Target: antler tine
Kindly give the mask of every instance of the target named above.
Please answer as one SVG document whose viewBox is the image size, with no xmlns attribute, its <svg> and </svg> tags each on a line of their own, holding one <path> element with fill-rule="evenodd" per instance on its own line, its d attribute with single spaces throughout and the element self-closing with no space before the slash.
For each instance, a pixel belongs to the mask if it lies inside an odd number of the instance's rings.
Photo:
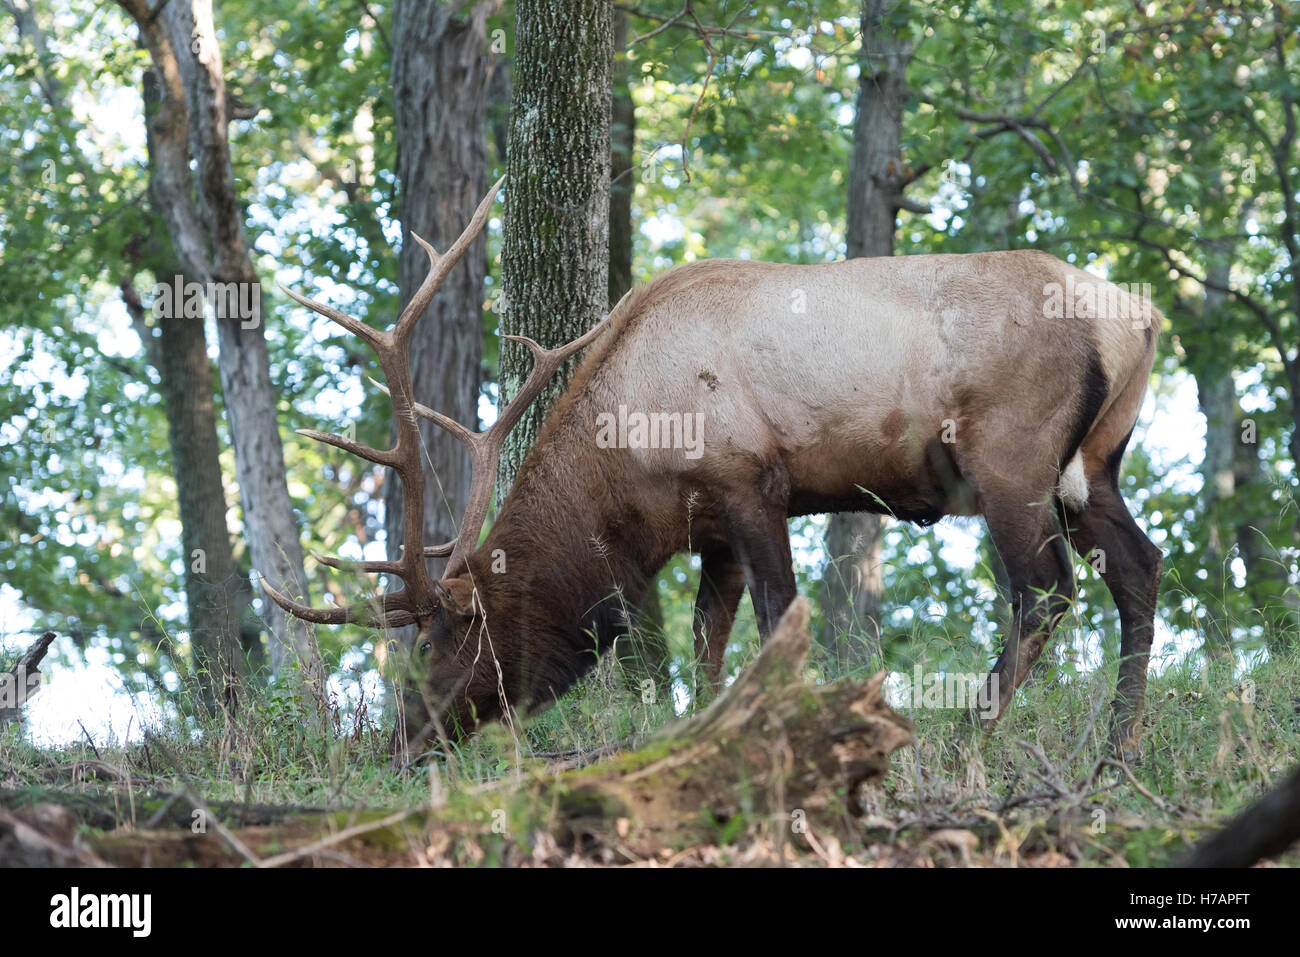
<svg viewBox="0 0 1300 957">
<path fill-rule="evenodd" d="M 297 429 L 296 433 L 312 439 L 341 449 L 362 458 L 380 465 L 391 466 L 396 465 L 396 458 L 391 451 L 378 450 L 340 435 L 309 429 Z"/>
<path fill-rule="evenodd" d="M 367 573 L 384 574 L 398 574 L 404 569 L 400 562 L 377 560 L 359 560 L 341 559 L 311 551 L 312 557 L 318 562 L 332 568 L 343 570 L 351 570 L 358 569 Z"/>
<path fill-rule="evenodd" d="M 412 231 L 411 236 L 424 248 L 430 259 L 430 270 L 423 282 L 399 317 L 394 333 L 400 339 L 409 335 L 419 317 L 423 314 L 449 272 L 454 268 L 485 226 L 495 198 L 505 179 L 504 175 L 493 185 L 477 208 L 470 222 L 455 242 L 442 254 L 438 254 L 431 245 Z"/>
<path fill-rule="evenodd" d="M 367 343 L 374 345 L 382 335 L 378 330 L 331 307 L 302 295 L 282 284 L 277 283 L 280 289 L 297 303 L 322 315 L 340 325 L 350 332 L 364 339 Z"/>
<path fill-rule="evenodd" d="M 589 344 L 606 330 L 609 317 L 607 314 L 603 319 L 580 337 L 562 346 L 551 349 L 547 349 L 529 337 L 516 335 L 502 335 L 505 339 L 521 343 L 527 346 L 533 354 L 536 362 L 553 357 L 557 366 Z"/>
<path fill-rule="evenodd" d="M 286 597 L 273 587 L 262 576 L 259 583 L 266 594 L 288 613 L 302 620 L 318 624 L 336 624 L 357 623 L 368 625 L 385 625 L 392 628 L 401 627 L 414 621 L 403 592 L 386 594 L 377 599 L 373 599 L 347 606 L 325 609 L 320 609 L 298 603 Z"/>
<path fill-rule="evenodd" d="M 608 328 L 608 315 L 583 335 L 562 346 L 552 349 L 545 348 L 529 337 L 513 335 L 502 335 L 506 339 L 524 344 L 534 356 L 533 368 L 519 391 L 504 408 L 487 434 L 499 433 L 495 439 L 497 446 L 503 445 L 507 434 L 519 420 L 526 409 L 540 394 L 556 371 L 572 356 L 592 342 Z"/>
<path fill-rule="evenodd" d="M 470 446 L 475 442 L 479 434 L 468 428 L 458 421 L 451 418 L 418 402 L 411 402 L 411 408 L 416 414 L 426 419 L 434 422 L 464 444 Z M 386 385 L 368 376 L 369 381 L 385 394 L 391 397 L 391 393 Z"/>
</svg>

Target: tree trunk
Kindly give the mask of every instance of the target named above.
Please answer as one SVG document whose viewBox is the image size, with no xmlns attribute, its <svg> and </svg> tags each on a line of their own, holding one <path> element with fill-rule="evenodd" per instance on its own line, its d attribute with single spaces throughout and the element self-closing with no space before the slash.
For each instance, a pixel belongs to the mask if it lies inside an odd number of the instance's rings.
<svg viewBox="0 0 1300 957">
<path fill-rule="evenodd" d="M 244 667 L 240 630 L 243 606 L 241 583 L 232 553 L 216 426 L 215 385 L 202 322 L 183 319 L 160 319 L 160 377 L 165 398 L 173 471 L 177 485 L 186 576 L 186 590 L 191 639 L 200 673 L 223 674 L 228 670 L 242 676 Z"/>
<path fill-rule="evenodd" d="M 632 202 L 636 179 L 634 175 L 634 159 L 636 135 L 635 110 L 627 51 L 628 31 L 628 15 L 620 10 L 615 13 L 614 44 L 615 49 L 611 115 L 611 149 L 609 203 L 609 241 L 608 304 L 611 308 L 633 287 L 633 237 Z"/>
<path fill-rule="evenodd" d="M 247 661 L 241 641 L 242 618 L 250 596 L 234 559 L 227 519 L 227 502 L 219 458 L 220 446 L 216 429 L 215 386 L 203 321 L 182 316 L 158 318 L 159 335 L 154 338 L 145 318 L 145 309 L 129 279 L 122 280 L 122 295 L 150 362 L 158 371 L 164 402 L 181 525 L 187 611 L 194 670 L 199 679 L 204 705 L 210 709 L 243 681 Z M 175 271 L 158 252 L 148 264 L 156 282 L 173 282 Z M 145 86 L 146 106 L 157 106 L 157 85 L 147 80 Z"/>
<path fill-rule="evenodd" d="M 906 71 L 912 55 L 906 26 L 890 19 L 907 4 L 898 0 L 864 0 L 861 18 L 860 78 L 847 211 L 847 258 L 891 255 L 903 182 L 903 165 L 900 152 L 903 110 L 907 98 Z M 883 593 L 881 558 L 884 519 L 878 514 L 859 512 L 830 515 L 825 541 L 827 564 L 823 579 L 822 605 L 824 617 L 822 640 L 845 670 L 867 666 L 873 649 L 879 654 L 881 604 Z"/>
<path fill-rule="evenodd" d="M 429 272 L 428 255 L 409 235 L 414 232 L 443 251 L 458 237 L 487 191 L 486 116 L 490 68 L 485 22 L 491 5 L 483 2 L 467 9 L 464 3 L 399 0 L 394 7 L 391 81 L 397 146 L 398 212 L 404 233 L 399 260 L 400 303 L 404 307 Z M 478 421 L 478 396 L 482 379 L 483 321 L 483 287 L 487 265 L 485 232 L 476 239 L 459 266 L 450 273 L 413 333 L 410 348 L 410 368 L 414 394 L 425 404 L 474 427 Z M 459 442 L 431 422 L 419 420 L 425 462 L 424 539 L 429 545 L 455 539 L 471 483 L 469 459 Z M 400 558 L 404 517 L 403 490 L 395 471 L 385 479 L 385 527 L 389 560 Z M 409 647 L 414 627 L 394 631 L 389 637 Z M 436 578 L 446 559 L 430 559 L 429 570 Z"/>
<path fill-rule="evenodd" d="M 528 336 L 551 348 L 581 335 L 605 316 L 607 297 L 613 11 L 611 0 L 519 0 L 516 5 L 516 37 L 506 190 L 506 212 L 502 260 L 504 305 L 502 331 Z M 504 498 L 552 403 L 566 387 L 577 357 L 563 367 L 513 430 L 501 457 L 497 497 Z M 502 341 L 499 384 L 502 402 L 517 393 L 532 364 L 525 347 Z"/>
<path fill-rule="evenodd" d="M 298 529 L 288 491 L 276 411 L 278 398 L 270 379 L 268 355 L 261 328 L 243 329 L 237 319 L 218 320 L 219 369 L 235 455 L 237 482 L 240 490 L 244 529 L 252 562 L 256 572 L 284 594 L 307 599 L 308 593 Z M 272 676 L 286 679 L 286 667 L 297 664 L 297 679 L 312 697 L 320 698 L 324 691 L 325 674 L 313 626 L 288 615 L 263 595 L 262 606 L 268 634 Z"/>
<path fill-rule="evenodd" d="M 230 161 L 226 88 L 209 0 L 174 0 L 157 12 L 146 0 L 118 0 L 136 22 L 150 54 L 162 97 L 148 127 L 156 158 L 151 170 L 150 193 L 165 221 L 182 271 L 197 280 L 241 284 L 250 291 L 257 316 L 229 314 L 217 318 L 220 375 L 235 455 L 245 531 L 254 568 L 275 587 L 291 597 L 307 596 L 299 536 L 287 488 L 277 414 L 278 397 L 272 385 L 261 317 L 264 313 L 260 283 L 249 254 Z M 312 627 L 288 616 L 274 603 L 264 599 L 273 674 L 280 675 L 295 658 L 308 694 L 321 703 L 325 676 Z"/>
<path fill-rule="evenodd" d="M 242 613 L 249 603 L 234 562 L 226 516 L 227 506 L 220 464 L 213 388 L 203 388 L 197 384 L 213 382 L 203 321 L 180 317 L 159 319 L 159 336 L 155 339 L 145 319 L 145 309 L 132 284 L 137 266 L 148 267 L 157 282 L 170 282 L 178 270 L 170 256 L 162 252 L 157 237 L 131 236 L 122 243 L 130 274 L 122 279 L 120 286 L 124 303 L 146 351 L 146 360 L 158 371 L 167 420 L 182 531 L 182 547 L 188 622 L 196 673 L 204 677 L 201 686 L 210 705 L 225 689 L 227 671 L 235 684 L 242 678 L 245 655 L 241 655 L 240 632 Z M 52 109 L 66 110 L 63 87 L 52 64 L 47 40 L 27 0 L 5 0 L 22 36 L 32 44 L 43 64 L 42 88 Z M 161 99 L 155 76 L 147 74 L 142 91 L 147 115 L 155 115 Z M 150 135 L 148 145 L 151 165 L 156 145 Z M 89 181 L 91 172 L 82 167 Z"/>
<path fill-rule="evenodd" d="M 1204 597 L 1206 612 L 1204 650 L 1208 660 L 1230 662 L 1232 655 L 1231 621 L 1224 600 L 1224 590 L 1230 586 L 1231 572 L 1226 566 L 1228 552 L 1235 537 L 1233 527 L 1222 513 L 1230 504 L 1236 491 L 1235 478 L 1236 447 L 1239 443 L 1236 412 L 1237 400 L 1232 368 L 1213 362 L 1214 369 L 1203 369 L 1196 376 L 1199 407 L 1206 420 L 1205 454 L 1202 463 L 1204 517 L 1208 526 L 1209 538 L 1204 560 L 1209 574 Z M 1219 312 L 1229 298 L 1221 291 L 1207 287 L 1204 292 L 1202 319 L 1203 329 L 1216 328 L 1221 320 Z M 1231 262 L 1212 253 L 1207 275 L 1211 283 L 1227 286 Z"/>
<path fill-rule="evenodd" d="M 883 591 L 883 569 L 881 563 L 883 520 L 878 514 L 861 513 L 837 513 L 830 516 L 824 540 L 827 562 L 823 573 L 822 594 L 823 621 L 821 635 L 822 644 L 832 653 L 841 673 L 864 669 L 883 657 L 881 642 L 881 618 Z"/>
</svg>

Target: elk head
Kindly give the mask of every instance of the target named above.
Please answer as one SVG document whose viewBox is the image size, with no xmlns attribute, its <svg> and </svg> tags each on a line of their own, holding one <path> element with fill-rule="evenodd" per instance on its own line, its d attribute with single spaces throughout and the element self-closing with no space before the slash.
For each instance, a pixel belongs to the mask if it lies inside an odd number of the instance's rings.
<svg viewBox="0 0 1300 957">
<path fill-rule="evenodd" d="M 406 587 L 345 607 L 317 609 L 293 601 L 262 581 L 265 592 L 292 616 L 318 624 L 356 623 L 387 629 L 414 625 L 417 630 L 391 748 L 400 755 L 435 736 L 467 732 L 482 722 L 506 715 L 511 705 L 502 691 L 501 666 L 490 645 L 488 614 L 467 562 L 477 544 L 490 506 L 500 454 L 507 435 L 559 367 L 607 328 L 604 320 L 580 338 L 558 349 L 547 349 L 525 336 L 503 336 L 526 346 L 534 356 L 534 367 L 525 383 L 488 430 L 479 433 L 413 399 L 408 350 L 412 332 L 445 279 L 483 229 L 503 178 L 488 192 L 459 238 L 442 255 L 416 234 L 410 233 L 430 257 L 429 273 L 392 328 L 384 332 L 282 286 L 287 295 L 363 339 L 377 355 L 388 386 L 378 386 L 390 396 L 396 441 L 390 450 L 376 449 L 342 436 L 305 429 L 299 433 L 395 470 L 401 481 L 404 505 L 403 544 L 397 561 L 348 561 L 314 554 L 319 562 L 336 569 L 355 569 L 400 579 Z M 433 547 L 423 544 L 424 478 L 416 415 L 432 421 L 465 445 L 471 459 L 473 481 L 456 539 Z M 441 581 L 432 579 L 425 558 L 449 556 Z"/>
</svg>

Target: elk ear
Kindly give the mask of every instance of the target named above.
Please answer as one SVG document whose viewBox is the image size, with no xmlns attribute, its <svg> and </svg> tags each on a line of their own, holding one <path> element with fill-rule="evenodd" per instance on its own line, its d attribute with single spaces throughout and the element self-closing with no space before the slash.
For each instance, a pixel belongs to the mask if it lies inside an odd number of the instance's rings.
<svg viewBox="0 0 1300 957">
<path fill-rule="evenodd" d="M 472 583 L 465 577 L 456 577 L 435 582 L 435 593 L 448 613 L 471 618 L 479 606 Z"/>
</svg>

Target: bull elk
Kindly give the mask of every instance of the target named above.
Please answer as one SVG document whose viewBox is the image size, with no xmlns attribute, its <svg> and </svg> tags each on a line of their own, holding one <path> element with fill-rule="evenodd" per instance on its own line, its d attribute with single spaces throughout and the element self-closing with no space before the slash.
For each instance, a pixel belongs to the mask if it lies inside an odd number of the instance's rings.
<svg viewBox="0 0 1300 957">
<path fill-rule="evenodd" d="M 451 726 L 465 732 L 486 721 L 542 707 L 569 688 L 628 627 L 627 614 L 671 555 L 689 550 L 701 556 L 701 583 L 695 607 L 695 649 L 716 682 L 739 600 L 748 587 L 761 636 L 768 636 L 796 593 L 787 518 L 830 511 L 873 510 L 927 525 L 946 515 L 982 515 L 1010 578 L 1012 614 L 1004 649 L 986 680 L 996 721 L 1074 596 L 1068 541 L 1080 555 L 1104 550 L 1103 577 L 1118 607 L 1123 634 L 1110 740 L 1122 755 L 1138 747 L 1161 553 L 1138 527 L 1121 497 L 1117 477 L 1153 367 L 1158 316 L 1146 300 L 1038 251 L 907 256 L 799 266 L 722 259 L 679 266 L 625 296 L 606 319 L 574 342 L 554 350 L 516 336 L 536 357 L 532 373 L 492 426 L 480 434 L 418 403 L 412 395 L 407 353 L 412 331 L 443 280 L 485 224 L 499 181 L 444 255 L 416 236 L 431 260 L 428 276 L 392 328 L 385 332 L 290 291 L 291 297 L 365 340 L 379 356 L 392 405 L 397 442 L 387 451 L 325 433 L 303 433 L 398 472 L 405 499 L 404 547 L 398 561 L 322 562 L 401 578 L 406 587 L 348 607 L 313 609 L 263 586 L 291 614 L 316 623 L 418 627 L 396 742 L 419 743 Z M 456 540 L 433 547 L 422 542 L 423 484 L 416 415 L 430 419 L 465 445 L 473 464 L 472 490 Z M 507 434 L 562 362 L 592 346 L 542 428 L 480 548 L 500 451 Z M 635 414 L 664 423 L 700 422 L 699 442 L 645 442 L 623 432 Z M 1046 289 L 1093 287 L 1067 319 L 1044 307 Z M 441 581 L 428 574 L 426 557 L 450 556 Z"/>
</svg>

